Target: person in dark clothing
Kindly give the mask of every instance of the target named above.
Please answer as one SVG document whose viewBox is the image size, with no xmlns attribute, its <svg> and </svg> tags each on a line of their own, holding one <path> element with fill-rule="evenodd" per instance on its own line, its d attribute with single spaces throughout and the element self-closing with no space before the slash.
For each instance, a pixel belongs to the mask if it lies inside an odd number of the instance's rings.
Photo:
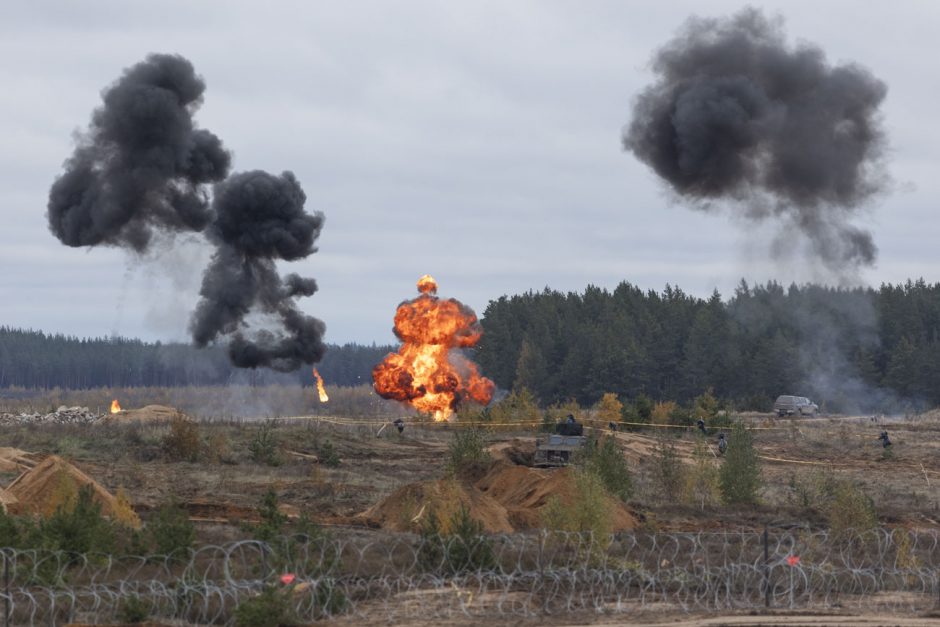
<svg viewBox="0 0 940 627">
<path fill-rule="evenodd" d="M 698 429 L 700 430 L 703 435 L 707 435 L 707 432 L 705 427 L 705 423 L 703 419 L 698 419 L 697 424 Z"/>
<path fill-rule="evenodd" d="M 885 430 L 880 433 L 878 440 L 882 441 L 882 446 L 886 449 L 892 445 L 888 435 L 888 432 Z"/>
<path fill-rule="evenodd" d="M 610 421 L 608 425 L 610 431 L 616 432 L 617 430 L 617 425 L 614 421 Z"/>
<path fill-rule="evenodd" d="M 724 454 L 727 449 L 728 443 L 724 433 L 720 433 L 718 441 L 718 449 L 720 454 Z"/>
<path fill-rule="evenodd" d="M 556 433 L 567 436 L 579 436 L 583 435 L 583 426 L 577 422 L 572 414 L 569 414 L 564 422 L 556 425 Z"/>
<path fill-rule="evenodd" d="M 403 419 L 399 418 L 397 418 L 393 423 L 397 429 L 400 435 L 401 433 L 402 435 L 404 428 L 404 423 Z"/>
</svg>

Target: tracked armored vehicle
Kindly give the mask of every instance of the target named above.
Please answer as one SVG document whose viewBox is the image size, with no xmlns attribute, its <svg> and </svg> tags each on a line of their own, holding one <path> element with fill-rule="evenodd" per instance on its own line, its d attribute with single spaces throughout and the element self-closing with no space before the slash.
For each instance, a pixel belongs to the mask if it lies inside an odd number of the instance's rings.
<svg viewBox="0 0 940 627">
<path fill-rule="evenodd" d="M 538 467 L 549 467 L 566 466 L 571 462 L 574 453 L 584 448 L 587 438 L 583 435 L 584 427 L 577 422 L 571 414 L 565 422 L 559 423 L 555 426 L 555 433 L 537 437 L 536 450 L 534 458 L 534 465 Z"/>
</svg>

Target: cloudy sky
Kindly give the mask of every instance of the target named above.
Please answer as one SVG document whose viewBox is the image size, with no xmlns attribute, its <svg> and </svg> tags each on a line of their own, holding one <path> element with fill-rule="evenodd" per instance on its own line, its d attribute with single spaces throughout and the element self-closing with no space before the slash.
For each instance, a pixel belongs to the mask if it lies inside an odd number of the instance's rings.
<svg viewBox="0 0 940 627">
<path fill-rule="evenodd" d="M 653 79 L 648 59 L 690 15 L 727 16 L 742 8 L 739 2 L 320 2 L 165 1 L 157 3 L 88 0 L 74 3 L 36 1 L 0 5 L 0 324 L 89 336 L 117 334 L 167 340 L 184 338 L 209 248 L 197 240 L 180 241 L 154 258 L 136 259 L 117 249 L 68 249 L 48 232 L 45 211 L 48 190 L 105 87 L 150 52 L 179 53 L 191 60 L 208 85 L 197 123 L 217 134 L 234 154 L 234 169 L 293 170 L 305 189 L 309 207 L 327 215 L 318 253 L 289 269 L 318 279 L 321 291 L 300 306 L 327 322 L 327 342 L 391 342 L 391 317 L 398 302 L 415 294 L 415 280 L 426 272 L 438 278 L 442 295 L 457 297 L 481 312 L 492 298 L 533 289 L 582 290 L 588 283 L 613 289 L 621 280 L 659 291 L 667 282 L 704 297 L 716 288 L 727 296 L 739 280 L 787 282 L 826 278 L 811 262 L 770 260 L 766 253 L 774 231 L 694 211 L 671 200 L 655 176 L 620 146 L 634 96 Z M 938 277 L 940 223 L 934 217 L 940 184 L 934 157 L 940 153 L 940 128 L 936 114 L 940 66 L 940 7 L 932 2 L 863 3 L 815 1 L 755 4 L 784 18 L 789 37 L 821 45 L 833 64 L 852 60 L 866 67 L 890 86 L 882 112 L 890 141 L 891 192 L 873 201 L 857 224 L 873 231 L 881 253 L 875 267 L 864 270 L 859 280 L 872 285 L 922 276 L 933 283 Z"/>
</svg>

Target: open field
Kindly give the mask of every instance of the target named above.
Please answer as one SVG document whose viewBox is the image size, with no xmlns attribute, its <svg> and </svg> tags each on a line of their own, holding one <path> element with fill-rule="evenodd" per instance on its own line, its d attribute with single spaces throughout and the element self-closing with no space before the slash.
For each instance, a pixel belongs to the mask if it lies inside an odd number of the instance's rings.
<svg viewBox="0 0 940 627">
<path fill-rule="evenodd" d="M 814 609 L 857 618 L 887 612 L 909 616 L 912 624 L 928 624 L 940 587 L 936 566 L 940 563 L 940 417 L 927 415 L 898 419 L 841 417 L 795 420 L 746 415 L 762 465 L 763 485 L 758 506 L 737 507 L 663 495 L 657 478 L 657 452 L 663 442 L 672 444 L 681 462 L 691 469 L 696 462 L 696 443 L 707 442 L 710 465 L 723 463 L 714 453 L 715 433 L 704 438 L 693 429 L 656 427 L 612 433 L 591 423 L 588 431 L 613 435 L 628 464 L 634 486 L 619 527 L 628 531 L 598 545 L 567 535 L 549 560 L 539 525 L 552 490 L 571 491 L 570 469 L 533 469 L 520 466 L 534 447 L 537 425 L 495 424 L 481 427 L 492 461 L 472 473 L 446 480 L 449 445 L 466 424 L 429 424 L 407 419 L 402 435 L 390 424 L 395 415 L 357 417 L 299 415 L 269 422 L 211 419 L 195 421 L 198 446 L 190 461 L 182 461 L 166 446 L 172 427 L 166 423 L 9 425 L 0 427 L 0 444 L 41 456 L 53 454 L 66 458 L 112 493 L 122 491 L 147 526 L 162 505 L 176 502 L 196 526 L 197 546 L 209 547 L 200 559 L 239 561 L 245 587 L 236 595 L 206 573 L 205 590 L 219 590 L 222 607 L 276 575 L 262 557 L 252 558 L 252 525 L 259 524 L 259 506 L 266 492 L 275 490 L 281 512 L 294 522 L 308 517 L 321 526 L 342 565 L 318 562 L 316 573 L 327 569 L 352 603 L 330 620 L 340 625 L 414 621 L 432 615 L 439 624 L 475 624 L 481 620 L 519 624 L 617 624 L 626 615 L 641 623 L 667 620 L 706 625 L 720 612 L 765 610 L 766 577 L 770 578 L 772 608 Z M 429 577 L 416 567 L 427 540 L 417 535 L 432 509 L 449 499 L 465 503 L 501 533 L 492 536 L 500 571 Z M 835 536 L 828 534 L 832 503 L 821 484 L 848 480 L 873 502 L 881 530 L 859 538 L 864 550 L 836 550 Z M 93 596 L 97 607 L 108 607 L 106 585 L 129 586 L 131 579 L 106 580 L 132 568 L 121 561 L 107 570 Z M 274 456 L 261 462 L 252 449 L 266 429 Z M 776 619 L 741 615 L 719 624 L 775 624 Z M 780 561 L 799 549 L 804 561 L 795 572 Z M 771 565 L 764 563 L 761 532 L 769 525 Z M 875 438 L 887 428 L 894 444 L 887 454 Z M 827 615 L 798 624 L 851 624 Z M 5 486 L 18 476 L 14 466 L 0 475 Z M 190 620 L 202 623 L 207 615 L 196 612 Z M 176 577 L 169 565 L 161 577 Z M 19 569 L 30 560 L 18 556 Z M 81 597 L 71 588 L 67 598 Z"/>
</svg>

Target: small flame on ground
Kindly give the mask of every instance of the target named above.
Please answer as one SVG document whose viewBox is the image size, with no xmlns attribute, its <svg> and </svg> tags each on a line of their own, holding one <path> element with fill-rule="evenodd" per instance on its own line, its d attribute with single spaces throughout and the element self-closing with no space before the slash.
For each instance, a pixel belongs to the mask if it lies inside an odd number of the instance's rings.
<svg viewBox="0 0 940 627">
<path fill-rule="evenodd" d="M 317 389 L 319 397 L 319 401 L 322 403 L 328 402 L 329 398 L 325 390 L 323 380 L 321 376 L 315 368 L 313 370 L 313 374 L 316 380 L 317 385 Z"/>
<path fill-rule="evenodd" d="M 117 399 L 113 399 L 111 404 L 110 413 L 114 414 L 122 411 L 122 409 Z"/>
<path fill-rule="evenodd" d="M 482 335 L 482 328 L 474 312 L 455 299 L 441 299 L 436 295 L 438 284 L 429 274 L 418 279 L 417 288 L 421 295 L 398 306 L 394 321 L 394 331 L 403 344 L 397 353 L 390 353 L 373 371 L 374 389 L 384 398 L 406 402 L 419 411 L 431 414 L 436 422 L 448 419 L 461 401 L 471 400 L 484 405 L 490 401 L 495 387 L 494 383 L 480 375 L 475 364 L 467 359 L 458 349 L 473 347 Z"/>
</svg>

